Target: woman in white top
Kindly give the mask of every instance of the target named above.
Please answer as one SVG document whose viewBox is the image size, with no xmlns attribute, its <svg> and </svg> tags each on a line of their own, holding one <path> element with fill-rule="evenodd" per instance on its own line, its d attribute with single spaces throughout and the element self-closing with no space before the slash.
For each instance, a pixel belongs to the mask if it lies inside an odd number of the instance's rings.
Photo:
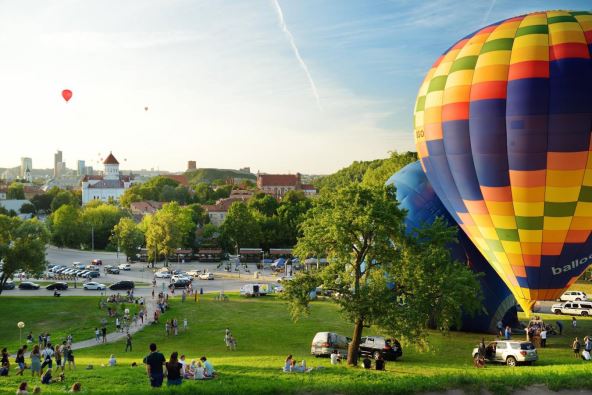
<svg viewBox="0 0 592 395">
<path fill-rule="evenodd" d="M 194 379 L 197 380 L 203 380 L 207 377 L 205 377 L 205 372 L 200 361 L 198 361 L 194 369 Z"/>
</svg>

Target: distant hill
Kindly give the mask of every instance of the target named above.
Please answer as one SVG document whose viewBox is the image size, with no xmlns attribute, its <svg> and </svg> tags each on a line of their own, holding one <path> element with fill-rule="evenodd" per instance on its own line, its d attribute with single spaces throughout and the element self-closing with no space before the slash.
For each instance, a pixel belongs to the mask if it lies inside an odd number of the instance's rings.
<svg viewBox="0 0 592 395">
<path fill-rule="evenodd" d="M 231 178 L 243 179 L 247 180 L 256 181 L 256 175 L 251 173 L 247 173 L 241 172 L 237 170 L 227 169 L 201 168 L 196 170 L 188 171 L 185 174 L 187 177 L 190 184 L 197 184 L 201 182 L 211 183 L 215 180 L 225 180 Z"/>
</svg>

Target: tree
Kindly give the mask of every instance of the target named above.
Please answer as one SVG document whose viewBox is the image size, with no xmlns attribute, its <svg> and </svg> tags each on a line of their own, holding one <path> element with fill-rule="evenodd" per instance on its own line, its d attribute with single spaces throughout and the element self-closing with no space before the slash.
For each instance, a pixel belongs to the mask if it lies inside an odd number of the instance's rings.
<svg viewBox="0 0 592 395">
<path fill-rule="evenodd" d="M 25 198 L 24 190 L 24 186 L 22 183 L 16 182 L 12 182 L 8 188 L 7 193 L 7 199 L 10 200 L 24 200 Z"/>
<path fill-rule="evenodd" d="M 30 203 L 26 203 L 22 205 L 20 209 L 21 214 L 34 214 L 36 213 L 36 209 L 34 205 Z"/>
<path fill-rule="evenodd" d="M 131 203 L 140 201 L 144 200 L 140 189 L 140 185 L 133 185 L 126 190 L 120 198 L 120 204 L 124 207 L 130 207 Z"/>
<path fill-rule="evenodd" d="M 284 196 L 280 205 L 277 210 L 279 218 L 284 230 L 284 237 L 286 245 L 292 246 L 296 244 L 298 236 L 301 236 L 300 225 L 304 219 L 305 215 L 312 206 L 311 200 L 306 197 L 302 191 L 288 191 Z"/>
<path fill-rule="evenodd" d="M 132 219 L 124 216 L 113 229 L 113 235 L 111 238 L 111 242 L 118 245 L 128 258 L 131 257 L 135 257 L 138 253 L 139 248 L 144 245 L 145 239 L 143 233 Z"/>
<path fill-rule="evenodd" d="M 22 221 L 17 218 L 11 218 L 0 214 L 0 260 L 3 261 L 3 267 L 0 276 L 0 295 L 5 284 L 14 274 L 17 270 L 22 270 L 28 273 L 38 275 L 44 271 L 46 262 L 45 257 L 45 249 L 46 245 L 49 240 L 49 235 L 44 225 L 36 219 Z"/>
<path fill-rule="evenodd" d="M 266 216 L 271 217 L 276 214 L 276 210 L 278 209 L 279 205 L 276 199 L 269 195 L 261 192 L 254 195 L 248 200 L 247 205 L 251 210 L 255 210 L 262 214 Z"/>
<path fill-rule="evenodd" d="M 223 233 L 231 242 L 236 251 L 239 251 L 241 246 L 250 245 L 258 245 L 260 237 L 260 229 L 254 217 L 247 207 L 245 203 L 241 202 L 234 202 L 230 207 L 224 222 L 221 227 Z"/>
<path fill-rule="evenodd" d="M 164 255 L 166 267 L 168 265 L 168 257 L 174 253 L 177 248 L 192 246 L 194 241 L 196 224 L 192 221 L 192 212 L 191 208 L 181 207 L 176 202 L 172 202 L 165 205 L 154 214 L 145 216 L 140 227 L 144 231 L 146 239 L 146 244 L 149 255 L 153 257 L 154 250 L 159 255 Z"/>
<path fill-rule="evenodd" d="M 105 249 L 108 245 L 114 228 L 127 213 L 119 208 L 118 207 L 100 202 L 94 203 L 90 204 L 84 207 L 81 218 L 85 228 L 87 229 L 91 229 L 93 234 L 90 236 L 95 240 L 85 239 L 87 245 L 94 243 L 94 248 L 101 249 Z"/>
<path fill-rule="evenodd" d="M 45 194 L 41 194 L 33 196 L 30 200 L 33 205 L 34 205 L 37 212 L 41 212 L 48 213 L 51 209 L 51 205 L 53 198 L 53 196 L 48 193 L 43 193 Z"/>
<path fill-rule="evenodd" d="M 406 331 L 413 327 L 414 341 L 422 341 L 427 330 L 428 318 L 433 313 L 431 302 L 422 297 L 423 305 L 410 300 L 427 292 L 432 298 L 436 292 L 444 292 L 446 299 L 439 299 L 438 308 L 446 310 L 445 317 L 449 318 L 457 312 L 451 306 L 478 294 L 476 281 L 468 274 L 450 276 L 448 268 L 436 272 L 439 278 L 433 278 L 433 266 L 453 267 L 450 256 L 444 253 L 446 236 L 436 232 L 425 236 L 440 236 L 433 248 L 428 249 L 426 244 L 420 246 L 408 240 L 404 233 L 404 212 L 398 206 L 393 187 L 353 184 L 332 192 L 322 193 L 302 224 L 303 235 L 295 248 L 295 254 L 303 260 L 309 257 L 327 256 L 329 265 L 318 273 L 298 276 L 285 287 L 294 319 L 308 311 L 308 298 L 305 293 L 318 285 L 338 291 L 340 296 L 336 301 L 345 317 L 355 325 L 348 353 L 348 364 L 357 365 L 357 353 L 364 326 L 375 325 L 398 336 L 407 335 Z M 471 292 L 462 297 L 442 289 L 450 286 L 453 279 L 455 286 L 459 286 L 458 281 L 464 281 L 460 286 L 462 290 Z M 449 325 L 448 321 L 436 316 L 438 325 Z M 419 259 L 430 259 L 430 265 L 417 264 Z M 426 239 L 424 243 L 431 243 L 431 239 Z"/>
<path fill-rule="evenodd" d="M 363 177 L 363 183 L 367 185 L 384 185 L 391 176 L 406 165 L 417 161 L 417 152 L 407 152 L 401 153 L 393 152 L 389 158 L 382 161 L 378 167 L 369 167 Z"/>
<path fill-rule="evenodd" d="M 51 208 L 52 212 L 54 212 L 64 205 L 70 205 L 74 207 L 80 207 L 80 202 L 75 195 L 68 191 L 61 190 L 57 193 L 53 199 L 51 204 Z"/>
<path fill-rule="evenodd" d="M 81 243 L 88 238 L 88 231 L 83 225 L 80 209 L 69 204 L 65 204 L 52 213 L 48 220 L 48 225 L 51 232 L 51 240 L 54 245 L 58 247 L 66 247 L 79 248 Z"/>
</svg>

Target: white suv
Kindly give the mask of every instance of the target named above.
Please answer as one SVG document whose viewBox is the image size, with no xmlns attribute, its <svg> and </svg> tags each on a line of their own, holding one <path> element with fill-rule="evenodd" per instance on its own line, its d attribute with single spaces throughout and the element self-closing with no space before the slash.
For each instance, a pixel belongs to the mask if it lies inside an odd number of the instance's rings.
<svg viewBox="0 0 592 395">
<path fill-rule="evenodd" d="M 566 302 L 552 305 L 551 311 L 557 314 L 575 315 L 588 316 L 592 315 L 592 302 Z"/>
<path fill-rule="evenodd" d="M 559 299 L 559 301 L 584 301 L 588 300 L 587 297 L 586 293 L 581 291 L 566 291 L 568 292 L 563 293 Z"/>
<path fill-rule="evenodd" d="M 512 341 L 500 340 L 498 341 L 494 341 L 486 345 L 485 358 L 486 362 L 490 362 L 504 363 L 509 366 L 515 366 L 519 363 L 531 364 L 538 360 L 538 355 L 535 347 L 532 342 L 518 341 Z M 478 357 L 478 346 L 473 349 L 472 355 L 474 359 Z"/>
</svg>

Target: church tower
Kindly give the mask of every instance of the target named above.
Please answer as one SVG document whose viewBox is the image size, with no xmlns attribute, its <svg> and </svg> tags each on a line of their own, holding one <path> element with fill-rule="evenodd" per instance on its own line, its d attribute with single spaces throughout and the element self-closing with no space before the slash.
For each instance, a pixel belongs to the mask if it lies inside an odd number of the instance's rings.
<svg viewBox="0 0 592 395">
<path fill-rule="evenodd" d="M 104 172 L 103 176 L 105 180 L 119 180 L 119 163 L 112 153 L 110 153 L 103 163 L 104 165 Z"/>
</svg>

